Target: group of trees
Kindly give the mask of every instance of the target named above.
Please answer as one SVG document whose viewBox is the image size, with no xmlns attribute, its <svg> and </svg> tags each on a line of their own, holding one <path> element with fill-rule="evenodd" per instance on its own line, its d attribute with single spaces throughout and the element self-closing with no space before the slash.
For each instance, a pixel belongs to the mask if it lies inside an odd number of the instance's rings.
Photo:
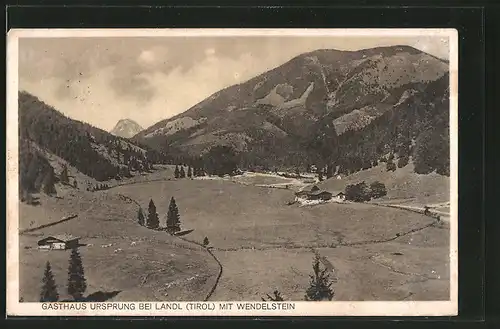
<svg viewBox="0 0 500 329">
<path fill-rule="evenodd" d="M 87 287 L 82 260 L 77 248 L 72 248 L 68 270 L 68 274 L 67 293 L 72 296 L 74 301 L 82 301 Z M 40 302 L 55 302 L 59 300 L 59 294 L 54 276 L 51 267 L 50 262 L 47 261 L 42 282 L 42 286 L 40 296 Z"/>
<path fill-rule="evenodd" d="M 147 218 L 145 215 L 141 207 L 138 211 L 138 221 L 139 225 L 144 226 L 150 229 L 159 230 L 160 228 L 160 222 L 155 203 L 152 199 L 149 202 Z M 172 197 L 170 201 L 169 208 L 167 213 L 165 227 L 168 232 L 172 234 L 180 231 L 180 216 L 178 208 L 174 197 Z"/>
<path fill-rule="evenodd" d="M 331 301 L 335 295 L 334 290 L 332 286 L 335 281 L 331 279 L 327 268 L 322 269 L 320 263 L 320 259 L 318 255 L 316 255 L 313 262 L 313 273 L 310 277 L 310 282 L 305 294 L 304 299 L 306 301 Z M 274 290 L 272 295 L 266 294 L 267 298 L 262 298 L 263 301 L 283 301 L 285 300 L 279 290 Z"/>
<path fill-rule="evenodd" d="M 203 167 L 192 166 L 190 165 L 187 166 L 187 170 L 184 169 L 185 165 L 176 165 L 174 173 L 175 178 L 186 178 L 186 177 L 190 178 L 194 177 L 205 176 L 205 172 L 203 168 Z"/>
<path fill-rule="evenodd" d="M 372 199 L 380 198 L 388 194 L 385 186 L 383 183 L 376 181 L 372 183 L 368 186 L 363 180 L 362 182 L 355 184 L 347 185 L 345 189 L 345 196 L 347 200 L 358 202 L 362 202 L 369 201 Z"/>
</svg>

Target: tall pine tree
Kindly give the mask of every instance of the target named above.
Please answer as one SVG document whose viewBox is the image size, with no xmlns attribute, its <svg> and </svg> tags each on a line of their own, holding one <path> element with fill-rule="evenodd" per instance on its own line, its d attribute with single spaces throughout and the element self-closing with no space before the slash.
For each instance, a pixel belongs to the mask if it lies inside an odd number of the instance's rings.
<svg viewBox="0 0 500 329">
<path fill-rule="evenodd" d="M 151 229 L 157 229 L 159 226 L 159 218 L 156 209 L 156 207 L 152 199 L 151 198 L 148 208 L 148 214 L 147 223 L 147 227 Z"/>
<path fill-rule="evenodd" d="M 305 301 L 323 301 L 327 300 L 329 301 L 333 300 L 334 292 L 331 286 L 334 282 L 330 279 L 326 268 L 322 270 L 320 268 L 320 261 L 318 256 L 316 256 L 313 263 L 313 270 L 314 274 L 310 276 L 310 287 L 306 290 Z"/>
<path fill-rule="evenodd" d="M 55 302 L 59 300 L 59 296 L 57 288 L 55 281 L 51 268 L 50 262 L 47 261 L 43 279 L 42 280 L 42 288 L 40 296 L 40 302 Z"/>
<path fill-rule="evenodd" d="M 188 178 L 192 178 L 193 174 L 192 175 L 192 170 L 191 166 L 188 166 L 187 176 Z"/>
<path fill-rule="evenodd" d="M 143 213 L 142 208 L 139 208 L 138 213 L 138 221 L 139 225 L 144 226 L 145 222 L 145 218 Z"/>
<path fill-rule="evenodd" d="M 176 165 L 174 173 L 175 178 L 179 178 L 180 176 L 180 174 L 178 166 Z"/>
<path fill-rule="evenodd" d="M 174 197 L 172 197 L 170 202 L 169 209 L 167 215 L 167 222 L 166 220 L 167 229 L 170 233 L 174 233 L 180 231 L 180 217 L 177 205 L 176 204 Z"/>
<path fill-rule="evenodd" d="M 68 294 L 72 296 L 76 302 L 82 300 L 87 287 L 84 271 L 82 260 L 77 248 L 73 248 L 71 253 L 68 271 Z"/>
<path fill-rule="evenodd" d="M 185 169 L 184 171 L 184 166 L 181 166 L 180 171 L 180 178 L 185 178 L 186 176 Z"/>
</svg>

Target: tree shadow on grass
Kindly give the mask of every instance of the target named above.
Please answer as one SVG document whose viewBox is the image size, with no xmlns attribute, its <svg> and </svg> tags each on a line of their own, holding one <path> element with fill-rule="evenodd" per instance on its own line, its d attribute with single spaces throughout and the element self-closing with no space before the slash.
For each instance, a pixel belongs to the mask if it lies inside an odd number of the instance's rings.
<svg viewBox="0 0 500 329">
<path fill-rule="evenodd" d="M 108 300 L 118 295 L 121 291 L 112 291 L 110 292 L 98 291 L 91 294 L 84 298 L 85 303 L 86 302 L 103 302 Z"/>
</svg>

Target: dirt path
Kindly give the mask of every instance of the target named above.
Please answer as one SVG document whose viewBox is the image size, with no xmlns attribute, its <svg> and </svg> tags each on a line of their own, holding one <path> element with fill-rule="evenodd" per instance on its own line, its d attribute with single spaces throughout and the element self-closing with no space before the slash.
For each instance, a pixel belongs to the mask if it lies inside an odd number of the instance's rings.
<svg viewBox="0 0 500 329">
<path fill-rule="evenodd" d="M 425 215 L 425 207 L 409 206 L 406 205 L 392 204 L 372 203 L 368 203 L 375 206 L 392 208 L 397 209 L 414 212 L 417 213 L 430 217 L 435 218 L 438 216 L 444 221 L 449 222 L 450 220 L 450 213 L 435 210 L 431 208 L 429 208 L 429 213 Z"/>
<path fill-rule="evenodd" d="M 229 248 L 220 248 L 214 247 L 213 249 L 217 251 L 222 251 L 227 252 L 245 250 L 255 250 L 259 251 L 272 250 L 288 249 L 292 250 L 301 249 L 329 248 L 345 247 L 360 246 L 390 242 L 407 235 L 421 231 L 428 228 L 436 225 L 437 221 L 436 221 L 429 224 L 413 229 L 407 231 L 403 231 L 398 233 L 394 236 L 389 238 L 380 239 L 366 240 L 351 242 L 344 242 L 328 244 L 300 245 L 267 246 L 256 247 L 252 246 Z"/>
<path fill-rule="evenodd" d="M 18 233 L 22 235 L 26 233 L 30 233 L 38 230 L 57 225 L 68 221 L 77 218 L 80 214 L 80 216 L 91 210 L 96 206 L 93 205 L 81 213 L 79 214 L 75 214 L 65 217 L 62 219 L 58 221 L 53 222 L 46 224 L 41 225 L 33 228 L 23 229 L 25 230 L 20 230 Z"/>
<path fill-rule="evenodd" d="M 29 233 L 42 229 L 56 225 L 62 223 L 66 222 L 79 216 L 77 215 L 72 215 L 65 217 L 58 221 L 53 222 L 35 227 L 22 230 L 19 231 L 19 234 L 24 235 L 22 234 Z"/>
</svg>

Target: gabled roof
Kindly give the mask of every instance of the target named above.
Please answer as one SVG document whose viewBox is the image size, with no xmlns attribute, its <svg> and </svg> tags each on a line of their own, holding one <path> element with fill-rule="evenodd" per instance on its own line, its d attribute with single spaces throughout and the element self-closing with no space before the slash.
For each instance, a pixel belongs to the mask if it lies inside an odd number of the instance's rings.
<svg viewBox="0 0 500 329">
<path fill-rule="evenodd" d="M 39 241 L 42 241 L 47 240 L 47 239 L 51 238 L 64 242 L 74 241 L 80 238 L 69 234 L 59 234 L 57 235 L 52 235 L 44 238 Z"/>
<path fill-rule="evenodd" d="M 298 193 L 309 193 L 321 190 L 315 185 L 312 186 L 307 186 L 301 189 Z"/>
<path fill-rule="evenodd" d="M 329 195 L 333 194 L 327 191 L 323 191 L 317 190 L 319 191 L 314 191 L 309 193 L 309 195 L 313 195 L 316 196 L 323 194 L 331 194 Z"/>
</svg>

